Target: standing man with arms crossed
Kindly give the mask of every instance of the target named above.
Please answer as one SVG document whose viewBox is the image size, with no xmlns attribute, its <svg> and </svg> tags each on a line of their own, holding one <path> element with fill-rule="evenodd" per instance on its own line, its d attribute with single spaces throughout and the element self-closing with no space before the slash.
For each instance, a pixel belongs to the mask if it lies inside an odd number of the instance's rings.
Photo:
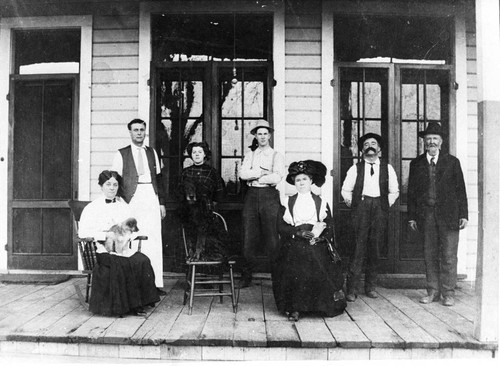
<svg viewBox="0 0 500 366">
<path fill-rule="evenodd" d="M 419 300 L 424 304 L 440 300 L 440 295 L 443 295 L 443 306 L 454 306 L 454 290 L 457 280 L 457 256 L 459 236 L 459 230 L 465 228 L 468 222 L 468 207 L 465 184 L 459 160 L 453 156 L 440 151 L 443 140 L 443 134 L 440 125 L 436 122 L 430 122 L 425 131 L 419 132 L 419 136 L 424 139 L 426 152 L 413 160 L 410 165 L 408 192 L 408 213 L 409 225 L 412 230 L 422 232 L 424 239 L 424 256 L 426 268 L 427 291 L 428 295 Z"/>
<path fill-rule="evenodd" d="M 366 256 L 365 285 L 365 294 L 371 298 L 377 298 L 378 294 L 375 290 L 378 268 L 379 251 L 383 241 L 388 218 L 389 209 L 399 196 L 399 189 L 397 177 L 393 167 L 385 161 L 380 161 L 379 156 L 383 142 L 381 135 L 368 133 L 358 139 L 358 148 L 362 148 L 363 160 L 352 166 L 348 171 L 342 187 L 341 193 L 347 206 L 352 208 L 352 217 L 355 234 L 355 246 L 353 255 L 350 262 L 347 283 L 347 292 L 346 299 L 353 303 L 356 299 L 361 275 Z"/>
<path fill-rule="evenodd" d="M 270 262 L 273 267 L 277 252 L 278 244 L 277 217 L 281 205 L 279 191 L 275 188 L 285 175 L 285 165 L 283 156 L 270 147 L 269 142 L 273 130 L 267 121 L 259 120 L 257 125 L 250 132 L 254 135 L 257 146 L 253 143 L 250 152 L 244 158 L 241 169 L 240 178 L 247 181 L 248 189 L 244 199 L 243 216 L 243 227 L 244 235 L 243 252 L 244 260 L 240 287 L 247 287 L 251 285 L 252 277 L 256 259 L 256 250 L 258 243 L 263 241 L 267 249 Z"/>
<path fill-rule="evenodd" d="M 115 155 L 113 162 L 112 170 L 117 171 L 123 178 L 123 187 L 124 199 L 130 206 L 132 212 L 137 221 L 141 234 L 148 236 L 148 240 L 142 247 L 142 252 L 150 259 L 155 275 L 155 284 L 160 295 L 166 294 L 163 290 L 163 258 L 161 228 L 161 220 L 165 217 L 166 213 L 164 202 L 160 163 L 157 154 L 154 149 L 144 144 L 146 133 L 146 123 L 140 119 L 135 119 L 127 124 L 132 144 L 119 150 Z"/>
</svg>

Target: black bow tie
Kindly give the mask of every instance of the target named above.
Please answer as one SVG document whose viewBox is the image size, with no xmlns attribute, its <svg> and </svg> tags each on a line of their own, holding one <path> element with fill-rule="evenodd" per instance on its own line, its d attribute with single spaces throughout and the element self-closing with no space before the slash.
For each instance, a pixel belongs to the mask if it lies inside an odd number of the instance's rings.
<svg viewBox="0 0 500 366">
<path fill-rule="evenodd" d="M 105 199 L 105 203 L 107 204 L 111 203 L 115 203 L 116 202 L 116 198 L 112 199 Z"/>
</svg>

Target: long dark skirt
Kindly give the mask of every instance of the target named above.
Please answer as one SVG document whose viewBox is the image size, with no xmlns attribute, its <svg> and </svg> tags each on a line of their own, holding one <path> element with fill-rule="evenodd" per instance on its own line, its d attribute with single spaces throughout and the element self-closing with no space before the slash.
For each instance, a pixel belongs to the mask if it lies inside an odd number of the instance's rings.
<svg viewBox="0 0 500 366">
<path fill-rule="evenodd" d="M 149 258 L 139 251 L 130 257 L 123 257 L 106 253 L 97 253 L 97 263 L 93 270 L 91 294 L 89 302 L 89 310 L 93 313 L 103 315 L 118 316 L 123 315 L 147 305 L 152 304 L 160 300 L 156 289 L 154 273 Z"/>
<path fill-rule="evenodd" d="M 319 243 L 311 246 L 308 241 L 301 238 L 296 238 L 283 242 L 273 270 L 273 291 L 278 310 L 283 313 L 300 312 L 317 312 L 328 317 L 332 317 L 341 314 L 347 305 L 342 289 L 344 280 L 340 264 L 334 264 L 331 260 L 325 243 Z"/>
</svg>

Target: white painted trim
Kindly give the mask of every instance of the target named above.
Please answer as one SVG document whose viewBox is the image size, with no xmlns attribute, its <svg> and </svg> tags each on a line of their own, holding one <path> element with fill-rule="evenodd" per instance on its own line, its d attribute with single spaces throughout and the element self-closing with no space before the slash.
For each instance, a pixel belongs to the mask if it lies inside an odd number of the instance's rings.
<svg viewBox="0 0 500 366">
<path fill-rule="evenodd" d="M 459 87 L 456 93 L 456 107 L 455 111 L 456 118 L 455 125 L 456 137 L 455 141 L 450 141 L 450 143 L 455 145 L 454 150 L 460 161 L 463 172 L 466 185 L 468 180 L 468 148 L 462 148 L 468 145 L 467 91 L 467 62 L 466 39 L 465 8 L 456 9 L 455 24 L 455 80 Z M 457 267 L 458 273 L 466 273 L 467 275 L 467 280 L 475 280 L 475 271 L 469 271 L 472 273 L 467 273 L 467 258 L 468 247 L 467 245 L 468 229 L 460 230 L 460 244 L 458 248 L 458 263 Z"/>
<path fill-rule="evenodd" d="M 323 6 L 323 11 L 328 13 L 345 14 L 393 15 L 430 16 L 440 16 L 454 14 L 456 5 L 430 2 L 423 4 L 417 1 L 411 2 L 395 2 L 391 1 L 363 2 L 355 2 L 347 0 L 342 1 L 332 0 L 325 0 Z"/>
<path fill-rule="evenodd" d="M 321 156 L 322 162 L 326 165 L 328 172 L 326 181 L 322 190 L 322 196 L 333 208 L 333 182 L 332 177 L 329 172 L 333 169 L 333 153 L 334 125 L 334 91 L 330 81 L 334 79 L 334 54 L 333 13 L 330 11 L 323 10 L 322 15 L 321 67 L 322 71 L 321 91 Z"/>
<path fill-rule="evenodd" d="M 275 131 L 273 138 L 273 146 L 284 155 L 286 150 L 285 141 L 285 11 L 283 5 L 271 1 L 249 2 L 240 2 L 220 0 L 207 2 L 192 1 L 142 2 L 140 6 L 139 31 L 139 70 L 138 111 L 139 118 L 149 121 L 150 117 L 150 93 L 148 82 L 150 77 L 151 47 L 151 13 L 208 13 L 212 12 L 223 13 L 240 12 L 263 13 L 274 13 L 273 32 L 273 60 L 274 78 L 277 83 L 273 91 L 273 120 Z M 284 181 L 278 187 L 280 192 L 284 192 Z"/>
<path fill-rule="evenodd" d="M 92 16 L 86 15 L 84 16 L 60 16 L 16 18 L 0 18 L 0 25 L 0 74 L 0 130 L 9 132 L 9 103 L 5 97 L 9 92 L 10 73 L 13 68 L 12 57 L 12 44 L 11 35 L 13 29 L 42 28 L 81 28 L 80 78 L 79 101 L 79 147 L 78 186 L 80 199 L 88 199 L 90 192 L 90 141 L 91 119 L 91 70 L 92 48 Z M 8 188 L 8 165 L 9 133 L 2 133 L 0 139 L 0 158 L 5 158 L 0 163 L 0 270 L 7 270 L 7 252 L 2 248 L 7 244 L 8 222 L 7 214 Z"/>
</svg>

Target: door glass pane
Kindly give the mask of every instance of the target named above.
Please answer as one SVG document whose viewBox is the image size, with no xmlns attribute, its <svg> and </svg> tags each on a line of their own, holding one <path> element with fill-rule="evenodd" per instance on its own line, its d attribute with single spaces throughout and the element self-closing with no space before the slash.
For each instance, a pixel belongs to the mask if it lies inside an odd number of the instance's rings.
<svg viewBox="0 0 500 366">
<path fill-rule="evenodd" d="M 80 51 L 80 29 L 65 29 L 63 30 L 16 30 L 14 33 L 15 51 L 15 74 L 37 74 L 60 73 L 79 73 Z"/>
<path fill-rule="evenodd" d="M 340 68 L 340 109 L 341 113 L 340 138 L 340 164 L 341 182 L 344 181 L 347 171 L 351 166 L 359 161 L 361 154 L 357 145 L 359 137 L 367 133 L 371 132 L 379 134 L 387 141 L 388 128 L 387 112 L 388 100 L 388 91 L 387 87 L 388 79 L 388 69 L 352 68 Z M 382 154 L 387 156 L 388 148 L 388 143 L 383 146 Z"/>
<path fill-rule="evenodd" d="M 436 122 L 440 123 L 446 136 L 449 124 L 448 118 L 449 112 L 449 74 L 448 70 L 413 69 L 401 69 L 401 109 L 402 113 L 401 126 L 401 175 L 400 180 L 402 184 L 400 195 L 401 203 L 407 204 L 407 188 L 409 169 L 409 162 L 416 157 L 425 152 L 424 148 L 423 139 L 418 137 L 418 132 L 425 130 L 429 122 Z M 445 136 L 442 148 L 444 152 L 448 152 L 448 140 Z"/>
<path fill-rule="evenodd" d="M 203 112 L 204 104 L 204 68 L 191 68 L 187 69 L 173 69 L 163 70 L 158 73 L 158 104 L 160 118 L 158 120 L 156 130 L 156 147 L 162 161 L 162 174 L 167 200 L 176 200 L 176 195 L 181 169 L 192 164 L 191 159 L 187 158 L 186 146 L 191 142 L 198 142 L 203 140 L 203 127 L 205 118 Z"/>
<path fill-rule="evenodd" d="M 266 92 L 267 68 L 245 68 L 239 67 L 237 74 L 238 82 L 232 84 L 231 80 L 234 76 L 231 68 L 219 68 L 219 82 L 221 93 L 221 112 L 221 175 L 228 187 L 228 195 L 230 200 L 237 200 L 241 198 L 241 184 L 238 178 L 240 165 L 246 151 L 251 144 L 254 137 L 249 133 L 260 118 L 267 118 L 267 97 Z"/>
</svg>

